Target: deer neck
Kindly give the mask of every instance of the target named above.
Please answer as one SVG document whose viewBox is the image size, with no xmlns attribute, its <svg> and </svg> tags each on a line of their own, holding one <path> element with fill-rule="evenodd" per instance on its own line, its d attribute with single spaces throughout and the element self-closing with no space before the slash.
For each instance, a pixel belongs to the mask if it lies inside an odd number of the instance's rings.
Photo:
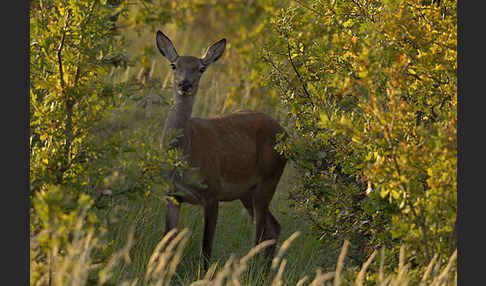
<svg viewBox="0 0 486 286">
<path fill-rule="evenodd" d="M 174 105 L 170 108 L 164 128 L 163 135 L 164 143 L 167 132 L 175 130 L 179 130 L 182 131 L 181 137 L 178 138 L 177 142 L 179 147 L 186 147 L 187 140 L 187 136 L 186 131 L 189 120 L 191 118 L 196 91 L 193 95 L 183 96 L 179 95 L 174 88 Z"/>
</svg>

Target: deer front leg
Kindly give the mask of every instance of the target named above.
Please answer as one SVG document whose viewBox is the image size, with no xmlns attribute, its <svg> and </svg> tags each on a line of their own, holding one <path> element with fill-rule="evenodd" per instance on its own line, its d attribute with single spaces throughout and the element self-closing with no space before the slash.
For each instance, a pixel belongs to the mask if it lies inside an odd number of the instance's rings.
<svg viewBox="0 0 486 286">
<path fill-rule="evenodd" d="M 166 216 L 165 227 L 165 234 L 166 234 L 171 230 L 176 227 L 177 229 L 180 210 L 180 202 L 175 203 L 174 201 L 170 200 L 169 200 L 166 207 L 166 213 L 165 218 Z"/>
<path fill-rule="evenodd" d="M 203 234 L 202 250 L 203 262 L 203 266 L 204 270 L 207 270 L 209 266 L 209 261 L 211 256 L 212 246 L 217 220 L 218 214 L 218 201 L 208 201 L 204 206 Z"/>
</svg>

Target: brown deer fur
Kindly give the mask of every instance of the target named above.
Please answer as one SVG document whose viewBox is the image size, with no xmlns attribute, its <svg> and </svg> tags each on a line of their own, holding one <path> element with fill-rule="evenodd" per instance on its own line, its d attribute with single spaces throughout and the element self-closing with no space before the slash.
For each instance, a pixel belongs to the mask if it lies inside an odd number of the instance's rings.
<svg viewBox="0 0 486 286">
<path fill-rule="evenodd" d="M 201 180 L 204 186 L 189 184 L 187 178 L 193 176 L 194 172 L 189 171 L 181 178 L 175 178 L 174 182 L 176 195 L 174 197 L 177 203 L 169 201 L 166 210 L 166 233 L 177 226 L 181 202 L 203 205 L 204 209 L 202 251 L 204 259 L 204 268 L 207 268 L 211 253 L 212 244 L 218 213 L 218 201 L 240 200 L 253 220 L 255 229 L 253 239 L 254 244 L 267 240 L 275 240 L 275 243 L 266 249 L 266 256 L 271 257 L 275 249 L 275 245 L 280 233 L 280 225 L 270 211 L 269 206 L 286 163 L 286 159 L 281 156 L 274 149 L 277 134 L 285 133 L 284 128 L 266 113 L 246 110 L 240 110 L 230 114 L 205 119 L 191 117 L 192 109 L 200 78 L 206 67 L 221 57 L 224 51 L 226 40 L 222 40 L 209 47 L 205 56 L 201 59 L 195 57 L 179 56 L 173 44 L 162 32 L 158 31 L 156 39 L 159 50 L 170 62 L 174 72 L 174 96 L 175 108 L 169 111 L 163 133 L 165 138 L 168 131 L 176 129 L 183 130 L 177 144 L 189 157 L 189 164 L 196 169 L 195 173 Z"/>
</svg>

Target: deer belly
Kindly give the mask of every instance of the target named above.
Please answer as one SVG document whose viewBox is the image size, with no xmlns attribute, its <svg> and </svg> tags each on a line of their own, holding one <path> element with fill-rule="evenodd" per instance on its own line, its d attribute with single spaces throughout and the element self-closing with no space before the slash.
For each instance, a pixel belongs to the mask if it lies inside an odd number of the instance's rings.
<svg viewBox="0 0 486 286">
<path fill-rule="evenodd" d="M 258 179 L 255 177 L 243 182 L 228 182 L 221 178 L 220 183 L 221 189 L 218 195 L 218 201 L 230 201 L 242 198 L 243 197 L 256 187 L 258 183 Z"/>
</svg>

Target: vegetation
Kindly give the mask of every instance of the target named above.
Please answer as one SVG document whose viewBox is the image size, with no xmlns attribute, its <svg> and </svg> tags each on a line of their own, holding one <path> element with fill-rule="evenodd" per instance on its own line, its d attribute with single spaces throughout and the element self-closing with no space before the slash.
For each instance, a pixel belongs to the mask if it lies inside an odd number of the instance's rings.
<svg viewBox="0 0 486 286">
<path fill-rule="evenodd" d="M 456 21 L 455 2 L 445 1 L 441 4 L 419 4 L 415 1 L 342 1 L 335 3 L 331 1 L 315 5 L 312 9 L 297 5 L 281 11 L 272 25 L 277 32 L 273 44 L 265 50 L 268 61 L 272 63 L 272 78 L 275 86 L 280 88 L 284 104 L 289 107 L 296 133 L 290 141 L 279 147 L 298 164 L 301 177 L 300 184 L 293 193 L 293 198 L 300 207 L 306 209 L 315 223 L 318 233 L 328 240 L 338 242 L 348 238 L 359 248 L 382 246 L 396 247 L 398 242 L 413 245 L 412 252 L 418 264 L 429 261 L 434 253 L 450 254 L 455 248 L 453 232 L 456 210 L 456 168 L 457 164 L 456 121 Z"/>
<path fill-rule="evenodd" d="M 130 279 L 121 279 L 117 281 L 116 285 L 172 285 L 170 281 L 190 285 L 240 285 L 244 284 L 253 285 L 265 282 L 270 285 L 279 285 L 288 284 L 290 279 L 294 280 L 297 285 L 311 284 L 307 285 L 362 285 L 367 281 L 374 280 L 373 284 L 366 285 L 407 285 L 411 280 L 410 265 L 406 260 L 405 250 L 401 247 L 398 266 L 392 273 L 385 273 L 385 256 L 384 251 L 372 253 L 368 260 L 359 268 L 351 270 L 344 268 L 345 259 L 349 244 L 348 240 L 344 243 L 335 269 L 329 272 L 324 272 L 318 268 L 314 273 L 300 277 L 289 277 L 288 270 L 292 271 L 291 259 L 286 253 L 299 236 L 299 231 L 293 234 L 283 242 L 272 262 L 272 271 L 271 276 L 266 276 L 259 273 L 252 259 L 270 241 L 264 242 L 253 248 L 246 254 L 240 257 L 233 255 L 218 269 L 218 263 L 214 263 L 205 275 L 194 280 L 184 281 L 177 270 L 180 263 L 185 258 L 183 254 L 190 238 L 190 231 L 186 228 L 179 232 L 173 230 L 160 240 L 151 253 L 144 272 L 138 277 Z M 71 229 L 73 238 L 64 255 L 59 255 L 54 266 L 56 270 L 50 278 L 50 285 L 115 285 L 109 282 L 113 277 L 115 267 L 124 261 L 130 261 L 132 256 L 130 252 L 134 244 L 134 237 L 129 235 L 127 244 L 117 252 L 105 263 L 96 263 L 93 259 L 94 249 L 100 244 L 92 230 L 82 230 L 84 215 L 80 215 L 77 221 L 77 227 Z M 442 271 L 435 257 L 426 268 L 420 280 L 420 285 L 456 285 L 456 277 L 452 277 L 451 272 L 457 255 L 455 251 Z M 33 285 L 44 285 L 49 280 L 47 270 Z M 36 249 L 39 242 L 39 237 L 32 237 L 31 242 L 31 249 Z M 97 282 L 90 279 L 90 274 L 99 269 Z M 377 265 L 375 270 L 370 269 Z M 299 275 L 291 272 L 290 275 Z M 379 256 L 381 261 L 376 261 Z"/>
<path fill-rule="evenodd" d="M 30 193 L 31 285 L 82 285 L 261 284 L 265 278 L 252 258 L 251 241 L 251 221 L 238 202 L 227 203 L 221 208 L 215 240 L 214 267 L 207 273 L 199 273 L 199 252 L 201 210 L 193 206 L 184 207 L 181 217 L 182 230 L 168 245 L 162 237 L 165 194 L 171 185 L 166 175 L 173 169 L 183 170 L 188 167 L 182 154 L 176 151 L 164 152 L 160 147 L 163 122 L 171 101 L 171 70 L 155 50 L 155 30 L 164 30 L 174 41 L 181 54 L 198 55 L 210 43 L 224 37 L 229 40 L 224 57 L 208 70 L 201 82 L 194 115 L 205 117 L 245 108 L 265 111 L 280 121 L 291 135 L 275 147 L 290 160 L 272 206 L 283 228 L 281 250 L 266 284 L 332 285 L 455 285 L 457 132 L 456 126 L 457 86 L 457 44 L 456 1 L 366 0 L 333 1 L 287 0 L 224 1 L 110 0 L 32 0 L 30 12 Z"/>
</svg>

